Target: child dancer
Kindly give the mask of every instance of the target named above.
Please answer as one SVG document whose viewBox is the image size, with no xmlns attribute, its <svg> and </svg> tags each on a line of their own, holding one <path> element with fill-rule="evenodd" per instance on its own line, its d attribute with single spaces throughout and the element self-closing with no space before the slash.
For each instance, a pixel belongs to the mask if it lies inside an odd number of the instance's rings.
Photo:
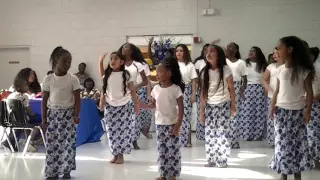
<svg viewBox="0 0 320 180">
<path fill-rule="evenodd" d="M 306 125 L 310 119 L 310 112 L 313 99 L 312 82 L 314 78 L 315 71 L 307 49 L 303 42 L 298 38 L 294 36 L 281 38 L 277 48 L 280 59 L 285 60 L 285 64 L 280 67 L 277 79 L 277 86 L 273 96 L 271 107 L 270 116 L 276 115 L 275 124 L 275 154 L 271 162 L 269 167 L 273 170 L 282 175 L 281 180 L 287 180 L 287 175 L 294 174 L 294 180 L 301 180 L 301 171 L 306 171 L 312 169 L 312 158 L 309 150 Z"/>
<path fill-rule="evenodd" d="M 230 143 L 228 138 L 230 127 L 230 115 L 234 115 L 236 111 L 235 93 L 233 83 L 232 73 L 226 63 L 226 58 L 223 50 L 221 47 L 214 45 L 210 45 L 208 49 L 207 58 L 208 63 L 201 72 L 201 97 L 200 120 L 202 124 L 205 124 L 205 139 L 206 143 L 205 146 L 208 163 L 206 167 L 227 167 L 227 160 L 230 154 Z"/>
<path fill-rule="evenodd" d="M 196 99 L 196 85 L 197 75 L 196 70 L 193 64 L 192 62 L 191 64 L 191 59 L 189 51 L 186 45 L 182 44 L 176 46 L 176 58 L 177 58 L 180 69 L 181 74 L 186 88 L 184 92 L 184 116 L 182 125 L 180 138 L 181 140 L 181 145 L 184 147 L 192 147 L 191 138 L 191 120 L 192 106 Z"/>
<path fill-rule="evenodd" d="M 61 47 L 57 47 L 52 53 L 50 60 L 54 74 L 47 75 L 44 79 L 43 84 L 42 118 L 42 124 L 44 128 L 46 128 L 47 147 L 46 152 L 45 175 L 48 179 L 58 179 L 60 175 L 64 174 L 63 179 L 71 179 L 70 172 L 76 169 L 76 164 L 75 160 L 76 152 L 76 129 L 75 124 L 79 123 L 80 101 L 80 83 L 77 77 L 68 72 L 70 68 L 72 59 L 71 54 L 66 50 Z"/>
<path fill-rule="evenodd" d="M 134 104 L 135 113 L 138 114 L 139 112 L 139 107 L 133 80 L 129 72 L 125 69 L 125 65 L 124 56 L 119 52 L 113 52 L 110 56 L 110 60 L 103 79 L 103 93 L 100 99 L 100 110 L 104 110 L 104 119 L 105 117 L 107 135 L 108 137 L 110 150 L 114 157 L 110 162 L 118 164 L 124 164 L 124 159 L 123 154 L 131 154 L 131 139 L 130 141 L 131 133 L 131 108 L 130 102 L 132 97 Z"/>
<path fill-rule="evenodd" d="M 158 161 L 160 176 L 157 180 L 167 180 L 165 179 L 174 180 L 180 176 L 181 168 L 181 162 L 180 143 L 179 134 L 182 121 L 184 114 L 183 99 L 183 95 L 184 85 L 177 61 L 173 57 L 169 57 L 162 61 L 157 67 L 157 80 L 159 81 L 159 85 L 157 85 L 152 89 L 151 95 L 153 98 L 152 104 L 148 105 L 143 104 L 145 108 L 156 108 L 155 114 L 155 118 L 157 139 Z M 175 108 L 178 107 L 178 110 Z"/>
<path fill-rule="evenodd" d="M 264 55 L 259 47 L 253 46 L 250 51 L 248 59 L 246 60 L 247 70 L 248 74 L 247 75 L 248 84 L 245 91 L 245 98 L 242 105 L 241 120 L 239 121 L 240 125 L 240 137 L 245 140 L 263 140 L 266 125 L 268 112 L 267 111 L 267 106 L 266 98 L 264 92 L 263 86 L 261 84 L 261 78 L 267 66 L 267 62 Z"/>
<path fill-rule="evenodd" d="M 310 122 L 307 127 L 308 127 L 308 138 L 312 157 L 313 157 L 315 163 L 315 167 L 320 170 L 320 162 L 319 164 L 320 158 L 320 66 L 319 62 L 316 62 L 317 59 L 319 55 L 319 48 L 315 47 L 314 48 L 310 48 L 311 57 L 314 63 L 316 74 L 315 80 L 313 82 L 313 90 L 314 98 L 311 110 L 311 117 Z"/>
<path fill-rule="evenodd" d="M 201 54 L 198 58 L 196 58 L 194 62 L 197 74 L 199 78 L 199 73 L 206 65 L 206 58 L 207 50 L 210 44 L 205 44 L 203 47 Z M 199 120 L 197 120 L 196 133 L 196 138 L 199 140 L 205 140 L 205 129 L 204 125 L 201 124 Z M 199 79 L 198 84 L 199 86 L 197 90 L 196 98 L 197 108 L 197 115 L 198 119 L 200 116 L 200 77 Z"/>
<path fill-rule="evenodd" d="M 244 90 L 246 89 L 247 81 L 247 70 L 245 62 L 241 60 L 241 56 L 239 51 L 239 47 L 236 43 L 232 42 L 233 43 L 228 44 L 226 52 L 228 59 L 226 60 L 227 64 L 231 71 L 233 76 L 235 93 L 236 95 L 236 103 L 237 111 L 236 115 L 232 118 L 230 127 L 231 127 L 230 133 L 231 143 L 231 147 L 234 148 L 240 148 L 239 139 L 240 135 L 239 128 L 239 122 L 241 111 L 241 105 L 244 98 Z"/>
<path fill-rule="evenodd" d="M 273 94 L 276 88 L 277 79 L 278 73 L 278 68 L 285 63 L 282 59 L 279 59 L 278 54 L 278 50 L 275 48 L 273 52 L 272 58 L 275 62 L 267 66 L 262 78 L 262 84 L 265 90 L 268 94 L 268 112 L 270 111 L 272 96 L 273 98 Z M 274 121 L 269 117 L 267 120 L 267 136 L 266 136 L 268 144 L 272 147 L 274 147 Z"/>
</svg>

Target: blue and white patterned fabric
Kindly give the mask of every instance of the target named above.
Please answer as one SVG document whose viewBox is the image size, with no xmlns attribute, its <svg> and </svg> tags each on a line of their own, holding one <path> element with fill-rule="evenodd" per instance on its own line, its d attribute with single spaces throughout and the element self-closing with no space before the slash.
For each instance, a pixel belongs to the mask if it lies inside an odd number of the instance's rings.
<svg viewBox="0 0 320 180">
<path fill-rule="evenodd" d="M 188 143 L 188 140 L 189 134 L 191 130 L 191 122 L 192 104 L 191 105 L 190 100 L 192 93 L 192 86 L 190 85 L 186 85 L 184 92 L 184 98 L 183 96 L 184 102 L 184 114 L 181 129 L 180 134 L 180 138 L 181 146 L 186 147 L 187 147 Z"/>
<path fill-rule="evenodd" d="M 76 169 L 76 162 L 75 158 L 76 154 L 76 129 L 74 121 L 74 108 L 62 109 L 50 109 L 50 107 L 47 111 L 47 116 L 46 145 L 47 143 L 45 166 L 45 175 L 48 179 L 48 177 L 53 177 L 65 174 L 72 172 L 71 171 Z"/>
<path fill-rule="evenodd" d="M 150 110 L 148 109 L 140 109 L 140 111 L 139 115 L 136 116 L 134 129 L 133 130 L 134 132 L 133 137 L 133 141 L 135 141 L 139 139 L 141 132 L 142 129 L 146 127 L 147 128 L 151 126 L 152 114 Z M 147 104 L 148 103 L 147 96 L 147 91 L 146 87 L 143 87 L 137 91 L 137 95 L 139 100 L 140 101 Z"/>
<path fill-rule="evenodd" d="M 180 145 L 180 141 L 179 136 L 175 136 L 172 134 L 173 126 L 174 125 L 156 125 L 157 143 L 158 158 L 157 162 L 158 164 L 160 175 L 161 177 L 165 177 L 167 179 L 170 177 L 179 177 L 181 172 L 181 160 Z"/>
<path fill-rule="evenodd" d="M 219 167 L 227 167 L 228 158 L 230 155 L 230 148 L 231 150 L 229 134 L 230 128 L 230 101 L 215 105 L 211 105 L 207 104 L 205 111 L 205 143 L 206 157 L 209 165 Z"/>
<path fill-rule="evenodd" d="M 242 99 L 241 101 L 240 92 L 241 82 L 239 81 L 235 81 L 234 84 L 236 103 L 236 108 L 237 110 L 236 115 L 231 118 L 230 123 L 230 136 L 229 134 L 231 146 L 233 148 L 240 148 L 239 139 L 240 139 L 239 124 L 241 109 Z"/>
<path fill-rule="evenodd" d="M 131 114 L 132 116 L 131 109 L 131 102 L 128 102 L 126 105 L 117 107 L 111 106 L 107 104 L 105 107 L 104 118 L 105 123 L 106 121 L 106 130 L 109 143 L 110 150 L 113 155 L 115 156 L 125 154 L 130 154 L 131 152 L 131 125 L 132 121 Z"/>
<path fill-rule="evenodd" d="M 197 117 L 196 121 L 197 119 L 196 126 L 196 138 L 199 140 L 205 140 L 205 126 L 200 123 L 200 118 L 199 120 L 200 116 L 200 93 L 199 91 L 196 97 L 197 109 Z"/>
<path fill-rule="evenodd" d="M 242 105 L 239 124 L 240 128 L 240 138 L 246 140 L 262 140 L 264 137 L 266 129 L 267 115 L 268 115 L 267 106 L 267 98 L 264 93 L 264 90 L 261 84 L 248 84 L 246 89 L 245 92 L 245 98 L 242 104 Z"/>
<path fill-rule="evenodd" d="M 275 137 L 274 126 L 275 120 L 274 120 L 270 118 L 269 113 L 267 115 L 267 126 L 266 139 L 268 143 L 271 147 L 274 146 Z M 268 98 L 268 112 L 270 112 L 270 110 L 272 99 Z"/>
<path fill-rule="evenodd" d="M 272 159 L 269 167 L 273 170 L 280 174 L 289 175 L 306 171 L 311 170 L 313 165 L 312 158 L 310 154 L 308 143 L 307 132 L 307 128 L 303 118 L 304 114 L 304 109 L 298 110 L 289 110 L 277 107 L 276 109 L 275 130 L 275 154 Z"/>
<path fill-rule="evenodd" d="M 315 161 L 320 161 L 320 101 L 315 101 L 314 103 L 313 101 L 311 112 L 311 118 L 309 123 L 307 127 L 308 129 L 308 138 L 310 147 L 311 155 Z"/>
</svg>

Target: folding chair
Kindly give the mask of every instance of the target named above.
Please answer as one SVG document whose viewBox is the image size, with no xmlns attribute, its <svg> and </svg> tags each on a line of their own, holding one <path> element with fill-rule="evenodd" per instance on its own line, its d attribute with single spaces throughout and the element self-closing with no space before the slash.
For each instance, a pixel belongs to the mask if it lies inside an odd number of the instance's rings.
<svg viewBox="0 0 320 180">
<path fill-rule="evenodd" d="M 1 101 L 0 106 L 0 126 L 4 127 L 3 128 L 3 132 L 1 136 L 0 142 L 0 146 L 1 144 L 2 146 L 3 138 L 6 138 L 7 143 L 8 142 L 10 149 L 12 152 L 13 153 L 14 153 L 14 149 L 9 139 L 9 135 L 7 133 L 8 128 L 10 133 L 11 129 L 11 125 L 8 122 L 8 115 L 7 106 L 5 101 Z"/>
<path fill-rule="evenodd" d="M 35 128 L 39 129 L 40 132 L 44 143 L 45 149 L 46 147 L 46 146 L 44 134 L 41 127 L 40 126 L 28 127 L 28 123 L 29 119 L 26 112 L 25 108 L 20 100 L 12 99 L 8 99 L 7 102 L 9 109 L 9 121 L 11 125 L 12 123 L 12 128 L 15 141 L 17 145 L 18 150 L 19 152 L 19 147 L 17 139 L 15 132 L 15 130 L 24 130 L 26 135 L 26 130 L 28 130 L 31 132 L 30 133 L 27 138 L 26 136 L 25 136 L 27 139 L 25 146 L 23 150 L 23 156 L 25 156 L 28 147 L 30 143 L 32 133 L 34 132 L 33 128 Z"/>
</svg>

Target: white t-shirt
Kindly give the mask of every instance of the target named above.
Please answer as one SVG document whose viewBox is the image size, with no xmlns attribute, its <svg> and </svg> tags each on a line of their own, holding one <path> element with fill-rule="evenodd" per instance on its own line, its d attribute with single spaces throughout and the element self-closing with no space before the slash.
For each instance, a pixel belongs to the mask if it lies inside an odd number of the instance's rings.
<svg viewBox="0 0 320 180">
<path fill-rule="evenodd" d="M 201 59 L 197 61 L 194 66 L 195 66 L 195 70 L 196 68 L 199 72 L 200 71 L 206 66 L 206 63 L 204 59 Z"/>
<path fill-rule="evenodd" d="M 179 86 L 178 86 L 174 84 L 169 87 L 165 88 L 160 87 L 160 85 L 158 85 L 154 86 L 153 91 L 152 89 L 151 96 L 156 100 L 155 119 L 155 124 L 160 125 L 171 125 L 177 123 L 178 113 L 176 108 L 177 106 L 177 99 L 182 96 L 183 96 L 182 92 Z"/>
<path fill-rule="evenodd" d="M 213 69 L 209 69 L 209 81 L 208 96 L 207 103 L 210 104 L 219 104 L 230 100 L 230 95 L 228 87 L 227 78 L 231 76 L 233 76 L 232 75 L 231 71 L 227 65 L 225 66 L 224 67 L 224 72 L 223 83 L 221 80 L 219 87 L 218 86 L 220 78 L 219 72 L 218 69 L 212 70 Z M 201 79 L 203 79 L 204 75 L 204 73 L 201 74 Z"/>
<path fill-rule="evenodd" d="M 248 84 L 261 84 L 261 77 L 263 76 L 263 72 L 260 73 L 256 71 L 257 64 L 256 62 L 252 62 L 250 63 L 252 64 L 247 66 L 247 71 L 248 73 L 247 78 Z"/>
<path fill-rule="evenodd" d="M 182 78 L 185 84 L 190 84 L 193 79 L 197 78 L 197 74 L 196 70 L 194 66 L 191 62 L 186 65 L 184 62 L 178 62 L 180 69 L 180 73 L 181 71 Z"/>
<path fill-rule="evenodd" d="M 48 101 L 48 106 L 53 106 L 62 108 L 66 108 L 73 107 L 75 102 L 73 92 L 76 90 L 80 90 L 80 84 L 79 80 L 75 75 L 68 73 L 66 75 L 62 76 L 56 76 L 53 72 L 53 74 L 48 75 L 44 78 L 43 83 L 43 91 L 47 91 L 50 92 L 49 98 Z"/>
<path fill-rule="evenodd" d="M 29 107 L 29 96 L 25 93 L 23 93 L 17 92 L 16 91 L 12 93 L 7 97 L 8 101 L 9 99 L 13 99 L 20 100 L 22 103 L 24 107 Z"/>
<path fill-rule="evenodd" d="M 271 63 L 273 64 L 268 65 L 266 69 L 268 70 L 270 75 L 269 80 L 269 85 L 272 89 L 274 92 L 276 89 L 277 83 L 277 79 L 279 71 L 279 69 L 277 69 L 281 66 L 277 67 L 276 63 Z M 268 97 L 271 98 L 273 98 L 273 92 L 271 91 L 268 92 Z"/>
<path fill-rule="evenodd" d="M 130 91 L 128 87 L 129 82 L 133 82 L 133 79 L 131 75 L 129 79 L 129 74 L 127 77 L 127 86 L 126 93 L 124 96 L 123 78 L 122 76 L 123 72 L 112 72 L 109 77 L 108 79 L 108 83 L 106 91 L 106 99 L 105 97 L 106 103 L 107 103 L 112 106 L 122 106 L 126 104 L 131 100 L 131 96 Z"/>
<path fill-rule="evenodd" d="M 145 72 L 145 74 L 147 77 L 151 75 L 150 69 L 148 64 L 146 63 L 147 64 L 142 64 L 144 72 Z M 139 72 L 137 78 L 137 84 L 141 83 L 143 81 L 141 76 Z"/>
<path fill-rule="evenodd" d="M 141 71 L 142 72 L 144 70 L 144 66 L 141 63 L 134 61 L 133 62 L 131 65 L 127 66 L 125 66 L 125 69 L 130 73 L 132 81 L 135 83 L 137 83 L 138 77 Z"/>
<path fill-rule="evenodd" d="M 227 64 L 231 71 L 233 76 L 233 80 L 236 82 L 240 81 L 242 80 L 242 76 L 247 76 L 248 74 L 246 65 L 245 61 L 244 61 L 240 59 L 238 61 L 234 62 L 233 62 L 228 59 L 226 59 Z"/>
<path fill-rule="evenodd" d="M 313 82 L 313 92 L 314 96 L 316 96 L 320 94 L 320 63 L 317 62 L 314 64 L 316 73 L 315 76 L 315 78 Z"/>
<path fill-rule="evenodd" d="M 291 78 L 291 74 L 292 69 L 291 68 L 287 68 L 283 65 L 279 67 L 278 81 L 279 80 L 280 81 L 279 88 L 279 92 L 277 98 L 277 102 L 276 106 L 280 107 L 281 108 L 292 110 L 300 110 L 304 108 L 306 104 L 304 81 L 309 73 L 310 72 L 301 73 L 299 76 L 298 80 L 292 83 Z"/>
</svg>

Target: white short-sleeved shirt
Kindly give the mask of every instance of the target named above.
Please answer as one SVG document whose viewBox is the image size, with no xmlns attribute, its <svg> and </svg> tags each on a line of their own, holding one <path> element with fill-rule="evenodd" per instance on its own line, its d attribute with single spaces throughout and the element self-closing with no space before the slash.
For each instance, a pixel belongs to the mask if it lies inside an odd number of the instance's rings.
<svg viewBox="0 0 320 180">
<path fill-rule="evenodd" d="M 228 87 L 227 78 L 231 76 L 233 76 L 232 75 L 231 71 L 227 65 L 225 66 L 224 67 L 224 72 L 223 83 L 221 80 L 219 87 L 218 86 L 220 78 L 219 72 L 218 69 L 213 70 L 209 69 L 209 81 L 208 96 L 207 103 L 210 104 L 219 104 L 230 100 L 230 95 Z M 201 79 L 203 79 L 204 73 L 201 74 Z"/>
<path fill-rule="evenodd" d="M 316 96 L 320 94 L 320 63 L 317 62 L 314 64 L 316 73 L 315 76 L 315 78 L 313 82 L 313 92 L 314 96 Z"/>
<path fill-rule="evenodd" d="M 144 72 L 145 72 L 145 74 L 147 77 L 151 75 L 150 69 L 148 64 L 146 63 L 144 64 L 142 64 Z M 141 76 L 139 72 L 137 78 L 137 84 L 141 83 L 143 81 Z"/>
<path fill-rule="evenodd" d="M 266 69 L 268 70 L 270 75 L 269 80 L 269 85 L 274 92 L 276 89 L 277 83 L 277 79 L 279 71 L 279 69 L 278 69 L 280 66 L 278 68 L 276 63 L 271 63 L 273 64 L 268 65 Z M 273 92 L 271 91 L 268 92 L 268 97 L 271 98 L 273 98 Z"/>
<path fill-rule="evenodd" d="M 263 75 L 263 72 L 260 73 L 256 71 L 257 65 L 257 63 L 255 62 L 251 62 L 251 64 L 247 66 L 247 73 L 248 71 L 247 78 L 248 84 L 261 84 L 261 79 Z"/>
<path fill-rule="evenodd" d="M 43 91 L 47 91 L 50 92 L 49 98 L 48 101 L 48 105 L 49 107 L 53 107 L 66 108 L 73 107 L 75 102 L 73 92 L 76 90 L 80 90 L 80 83 L 78 78 L 74 75 L 70 73 L 65 74 L 67 75 L 61 76 L 56 76 L 55 73 L 48 75 L 44 78 L 43 83 Z"/>
<path fill-rule="evenodd" d="M 191 62 L 186 65 L 186 63 L 184 62 L 178 62 L 180 69 L 180 73 L 181 71 L 182 78 L 185 84 L 190 84 L 192 80 L 198 77 L 197 74 L 196 70 L 194 66 Z"/>
<path fill-rule="evenodd" d="M 206 63 L 204 59 L 201 59 L 197 61 L 194 66 L 195 66 L 195 70 L 196 68 L 199 72 L 200 71 L 206 66 Z"/>
<path fill-rule="evenodd" d="M 16 91 L 12 93 L 7 97 L 8 101 L 9 99 L 13 99 L 20 100 L 22 103 L 24 107 L 29 107 L 29 96 L 25 93 L 23 93 L 17 92 Z"/>
<path fill-rule="evenodd" d="M 155 120 L 155 124 L 160 125 L 172 125 L 176 123 L 177 123 L 178 113 L 176 108 L 177 106 L 177 99 L 182 96 L 183 96 L 182 92 L 179 86 L 178 86 L 174 84 L 169 87 L 165 88 L 160 87 L 160 85 L 158 85 L 154 86 L 153 91 L 152 89 L 151 95 L 156 101 Z"/>
<path fill-rule="evenodd" d="M 300 110 L 304 108 L 306 104 L 304 81 L 309 73 L 310 72 L 305 72 L 300 74 L 298 80 L 292 83 L 291 79 L 292 69 L 293 68 L 287 68 L 283 65 L 279 67 L 279 70 L 278 79 L 280 83 L 279 86 L 279 92 L 277 98 L 277 102 L 276 106 L 280 107 L 281 108 L 292 110 Z"/>
<path fill-rule="evenodd" d="M 235 62 L 233 62 L 228 59 L 226 59 L 227 64 L 231 71 L 233 76 L 233 80 L 236 82 L 240 81 L 242 80 L 242 76 L 247 76 L 248 74 L 246 65 L 245 61 L 244 61 L 240 59 Z"/>
<path fill-rule="evenodd" d="M 138 77 L 140 75 L 140 71 L 141 73 L 144 69 L 144 67 L 141 63 L 134 61 L 133 62 L 131 65 L 127 66 L 125 66 L 125 70 L 126 68 L 127 72 L 128 70 L 134 83 L 137 83 Z"/>
<path fill-rule="evenodd" d="M 109 77 L 108 79 L 108 83 L 106 91 L 106 99 L 105 97 L 106 103 L 107 103 L 112 106 L 122 106 L 126 104 L 131 100 L 131 96 L 130 91 L 128 87 L 129 82 L 133 82 L 133 79 L 131 75 L 130 74 L 130 78 L 128 74 L 127 79 L 127 85 L 126 94 L 124 94 L 123 79 L 123 72 L 112 72 Z"/>
</svg>

